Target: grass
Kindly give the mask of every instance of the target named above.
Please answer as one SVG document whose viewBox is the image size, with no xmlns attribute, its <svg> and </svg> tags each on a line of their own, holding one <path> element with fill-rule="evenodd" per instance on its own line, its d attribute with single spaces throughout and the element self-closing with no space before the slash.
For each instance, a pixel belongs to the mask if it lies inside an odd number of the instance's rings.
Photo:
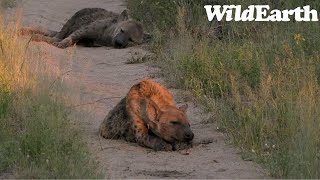
<svg viewBox="0 0 320 180">
<path fill-rule="evenodd" d="M 244 159 L 257 161 L 268 169 L 273 177 L 280 178 L 320 178 L 320 65 L 320 37 L 319 33 L 320 26 L 319 22 L 289 22 L 285 23 L 239 22 L 223 22 L 222 32 L 223 40 L 218 40 L 216 33 L 217 24 L 207 22 L 205 12 L 201 3 L 185 0 L 175 1 L 129 0 L 129 6 L 134 17 L 144 22 L 154 34 L 151 50 L 157 54 L 156 64 L 161 67 L 163 75 L 171 85 L 192 91 L 196 100 L 206 105 L 207 109 L 214 112 L 217 116 L 217 124 L 221 130 L 227 132 L 232 142 L 244 151 Z M 282 9 L 296 7 L 304 5 L 303 1 L 294 0 L 292 1 L 263 1 L 274 7 Z M 243 5 L 256 4 L 250 0 L 228 1 L 228 4 L 239 4 Z M 319 1 L 307 1 L 313 8 L 319 9 L 320 5 Z M 149 12 L 156 14 L 170 14 L 170 16 L 144 16 Z M 142 6 L 146 9 L 137 8 Z"/>
<path fill-rule="evenodd" d="M 0 3 L 0 9 L 3 8 L 11 8 L 15 6 L 16 1 L 14 0 L 1 0 Z"/>
<path fill-rule="evenodd" d="M 6 24 L 0 21 L 0 130 L 0 175 L 3 173 L 9 173 L 18 178 L 97 178 L 102 177 L 100 172 L 97 167 L 97 163 L 92 160 L 86 144 L 82 142 L 79 130 L 72 126 L 72 121 L 69 115 L 70 110 L 66 108 L 62 100 L 63 92 L 62 90 L 63 86 L 59 81 L 55 81 L 49 75 L 42 54 L 37 49 L 29 47 L 29 42 L 18 37 L 17 32 L 19 25 L 18 23 Z M 53 81 L 57 82 L 53 87 Z"/>
</svg>

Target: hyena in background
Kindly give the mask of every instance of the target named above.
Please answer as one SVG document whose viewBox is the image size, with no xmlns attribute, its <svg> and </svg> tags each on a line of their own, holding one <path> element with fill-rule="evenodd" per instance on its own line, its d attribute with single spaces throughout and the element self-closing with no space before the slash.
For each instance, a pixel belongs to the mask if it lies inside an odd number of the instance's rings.
<svg viewBox="0 0 320 180">
<path fill-rule="evenodd" d="M 44 30 L 37 28 L 21 28 L 21 34 L 35 34 L 32 38 L 33 41 L 44 41 L 60 48 L 65 48 L 77 43 L 88 47 L 97 46 L 112 46 L 116 48 L 124 48 L 129 45 L 140 44 L 150 39 L 151 35 L 144 33 L 142 24 L 133 20 L 129 20 L 128 14 L 126 10 L 119 14 L 115 13 L 99 8 L 85 8 L 75 13 L 64 25 L 60 32 L 48 30 Z"/>
</svg>

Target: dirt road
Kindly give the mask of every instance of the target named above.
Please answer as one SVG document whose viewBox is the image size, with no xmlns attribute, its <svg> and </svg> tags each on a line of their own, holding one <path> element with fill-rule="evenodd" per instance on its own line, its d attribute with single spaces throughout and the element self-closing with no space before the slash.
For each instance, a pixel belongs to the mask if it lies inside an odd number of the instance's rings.
<svg viewBox="0 0 320 180">
<path fill-rule="evenodd" d="M 142 56 L 146 53 L 139 47 L 129 48 L 120 50 L 106 47 L 96 48 L 72 47 L 65 50 L 59 49 L 44 43 L 31 43 L 35 46 L 39 47 L 48 58 L 46 59 L 50 65 L 50 71 L 62 76 L 68 86 L 68 98 L 72 105 L 83 104 L 77 107 L 78 112 L 74 115 L 77 120 L 74 124 L 79 127 L 94 156 L 99 162 L 106 174 L 106 178 L 264 178 L 264 174 L 259 166 L 251 162 L 241 160 L 237 150 L 225 144 L 225 139 L 224 135 L 216 131 L 213 124 L 204 123 L 213 116 L 205 115 L 191 103 L 188 104 L 190 108 L 188 113 L 197 141 L 208 138 L 214 139 L 213 143 L 192 148 L 189 155 L 184 155 L 180 152 L 156 152 L 136 145 L 121 141 L 100 139 L 98 135 L 98 129 L 100 124 L 109 111 L 127 92 L 131 86 L 140 80 L 148 77 L 153 70 L 142 64 L 126 64 L 125 62 L 134 56 Z M 79 9 L 87 7 L 99 7 L 116 12 L 120 12 L 127 7 L 124 0 L 22 0 L 21 6 L 23 10 L 23 24 L 27 26 L 42 26 L 54 30 L 59 30 L 67 19 Z"/>
</svg>

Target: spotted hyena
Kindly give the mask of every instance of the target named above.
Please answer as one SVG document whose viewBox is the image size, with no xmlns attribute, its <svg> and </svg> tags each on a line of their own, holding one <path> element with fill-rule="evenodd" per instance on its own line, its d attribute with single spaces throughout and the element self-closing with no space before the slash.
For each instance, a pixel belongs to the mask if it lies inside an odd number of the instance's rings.
<svg viewBox="0 0 320 180">
<path fill-rule="evenodd" d="M 115 108 L 112 109 L 102 123 L 100 127 L 100 135 L 108 139 L 123 139 L 130 142 L 136 142 L 141 145 L 157 150 L 165 150 L 167 151 L 191 147 L 194 135 L 190 128 L 190 124 L 187 118 L 186 113 L 188 106 L 184 105 L 178 108 L 177 107 L 172 94 L 163 86 L 151 80 L 144 80 L 132 87 L 125 98 L 120 101 Z"/>
<path fill-rule="evenodd" d="M 149 39 L 150 35 L 144 33 L 142 24 L 136 21 L 129 19 L 128 14 L 126 10 L 119 14 L 99 8 L 85 8 L 77 12 L 65 23 L 60 32 L 45 30 L 38 28 L 22 28 L 22 34 L 34 34 L 32 38 L 33 41 L 44 41 L 60 48 L 65 48 L 77 43 L 78 44 L 91 47 L 94 46 L 112 46 L 116 48 L 124 48 L 131 44 L 140 44 Z"/>
</svg>

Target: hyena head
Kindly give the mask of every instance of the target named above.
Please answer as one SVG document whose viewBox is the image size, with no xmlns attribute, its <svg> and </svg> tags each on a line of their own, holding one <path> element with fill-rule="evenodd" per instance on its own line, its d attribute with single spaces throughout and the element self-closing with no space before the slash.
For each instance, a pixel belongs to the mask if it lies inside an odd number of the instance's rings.
<svg viewBox="0 0 320 180">
<path fill-rule="evenodd" d="M 128 43 L 141 44 L 144 42 L 147 42 L 151 40 L 152 36 L 149 34 L 144 32 L 144 31 L 143 27 L 141 23 L 133 20 L 129 20 L 128 12 L 125 9 L 116 20 L 115 28 L 113 34 L 113 38 L 112 42 L 114 47 L 117 48 L 125 48 L 130 44 Z"/>
<path fill-rule="evenodd" d="M 118 23 L 113 37 L 113 44 L 115 48 L 124 48 L 128 46 L 130 42 L 137 44 L 141 44 L 143 42 L 144 34 L 143 28 L 141 24 L 138 22 L 131 20 L 126 20 L 128 21 L 123 21 Z"/>
<path fill-rule="evenodd" d="M 144 118 L 149 122 L 145 122 L 148 124 L 149 128 L 154 134 L 171 143 L 177 142 L 192 142 L 194 135 L 190 127 L 190 124 L 187 118 L 186 113 L 188 106 L 184 105 L 178 108 L 173 106 L 169 106 L 161 108 L 158 107 L 156 103 L 150 100 L 147 108 L 143 109 L 149 109 L 147 113 L 148 118 Z"/>
</svg>

